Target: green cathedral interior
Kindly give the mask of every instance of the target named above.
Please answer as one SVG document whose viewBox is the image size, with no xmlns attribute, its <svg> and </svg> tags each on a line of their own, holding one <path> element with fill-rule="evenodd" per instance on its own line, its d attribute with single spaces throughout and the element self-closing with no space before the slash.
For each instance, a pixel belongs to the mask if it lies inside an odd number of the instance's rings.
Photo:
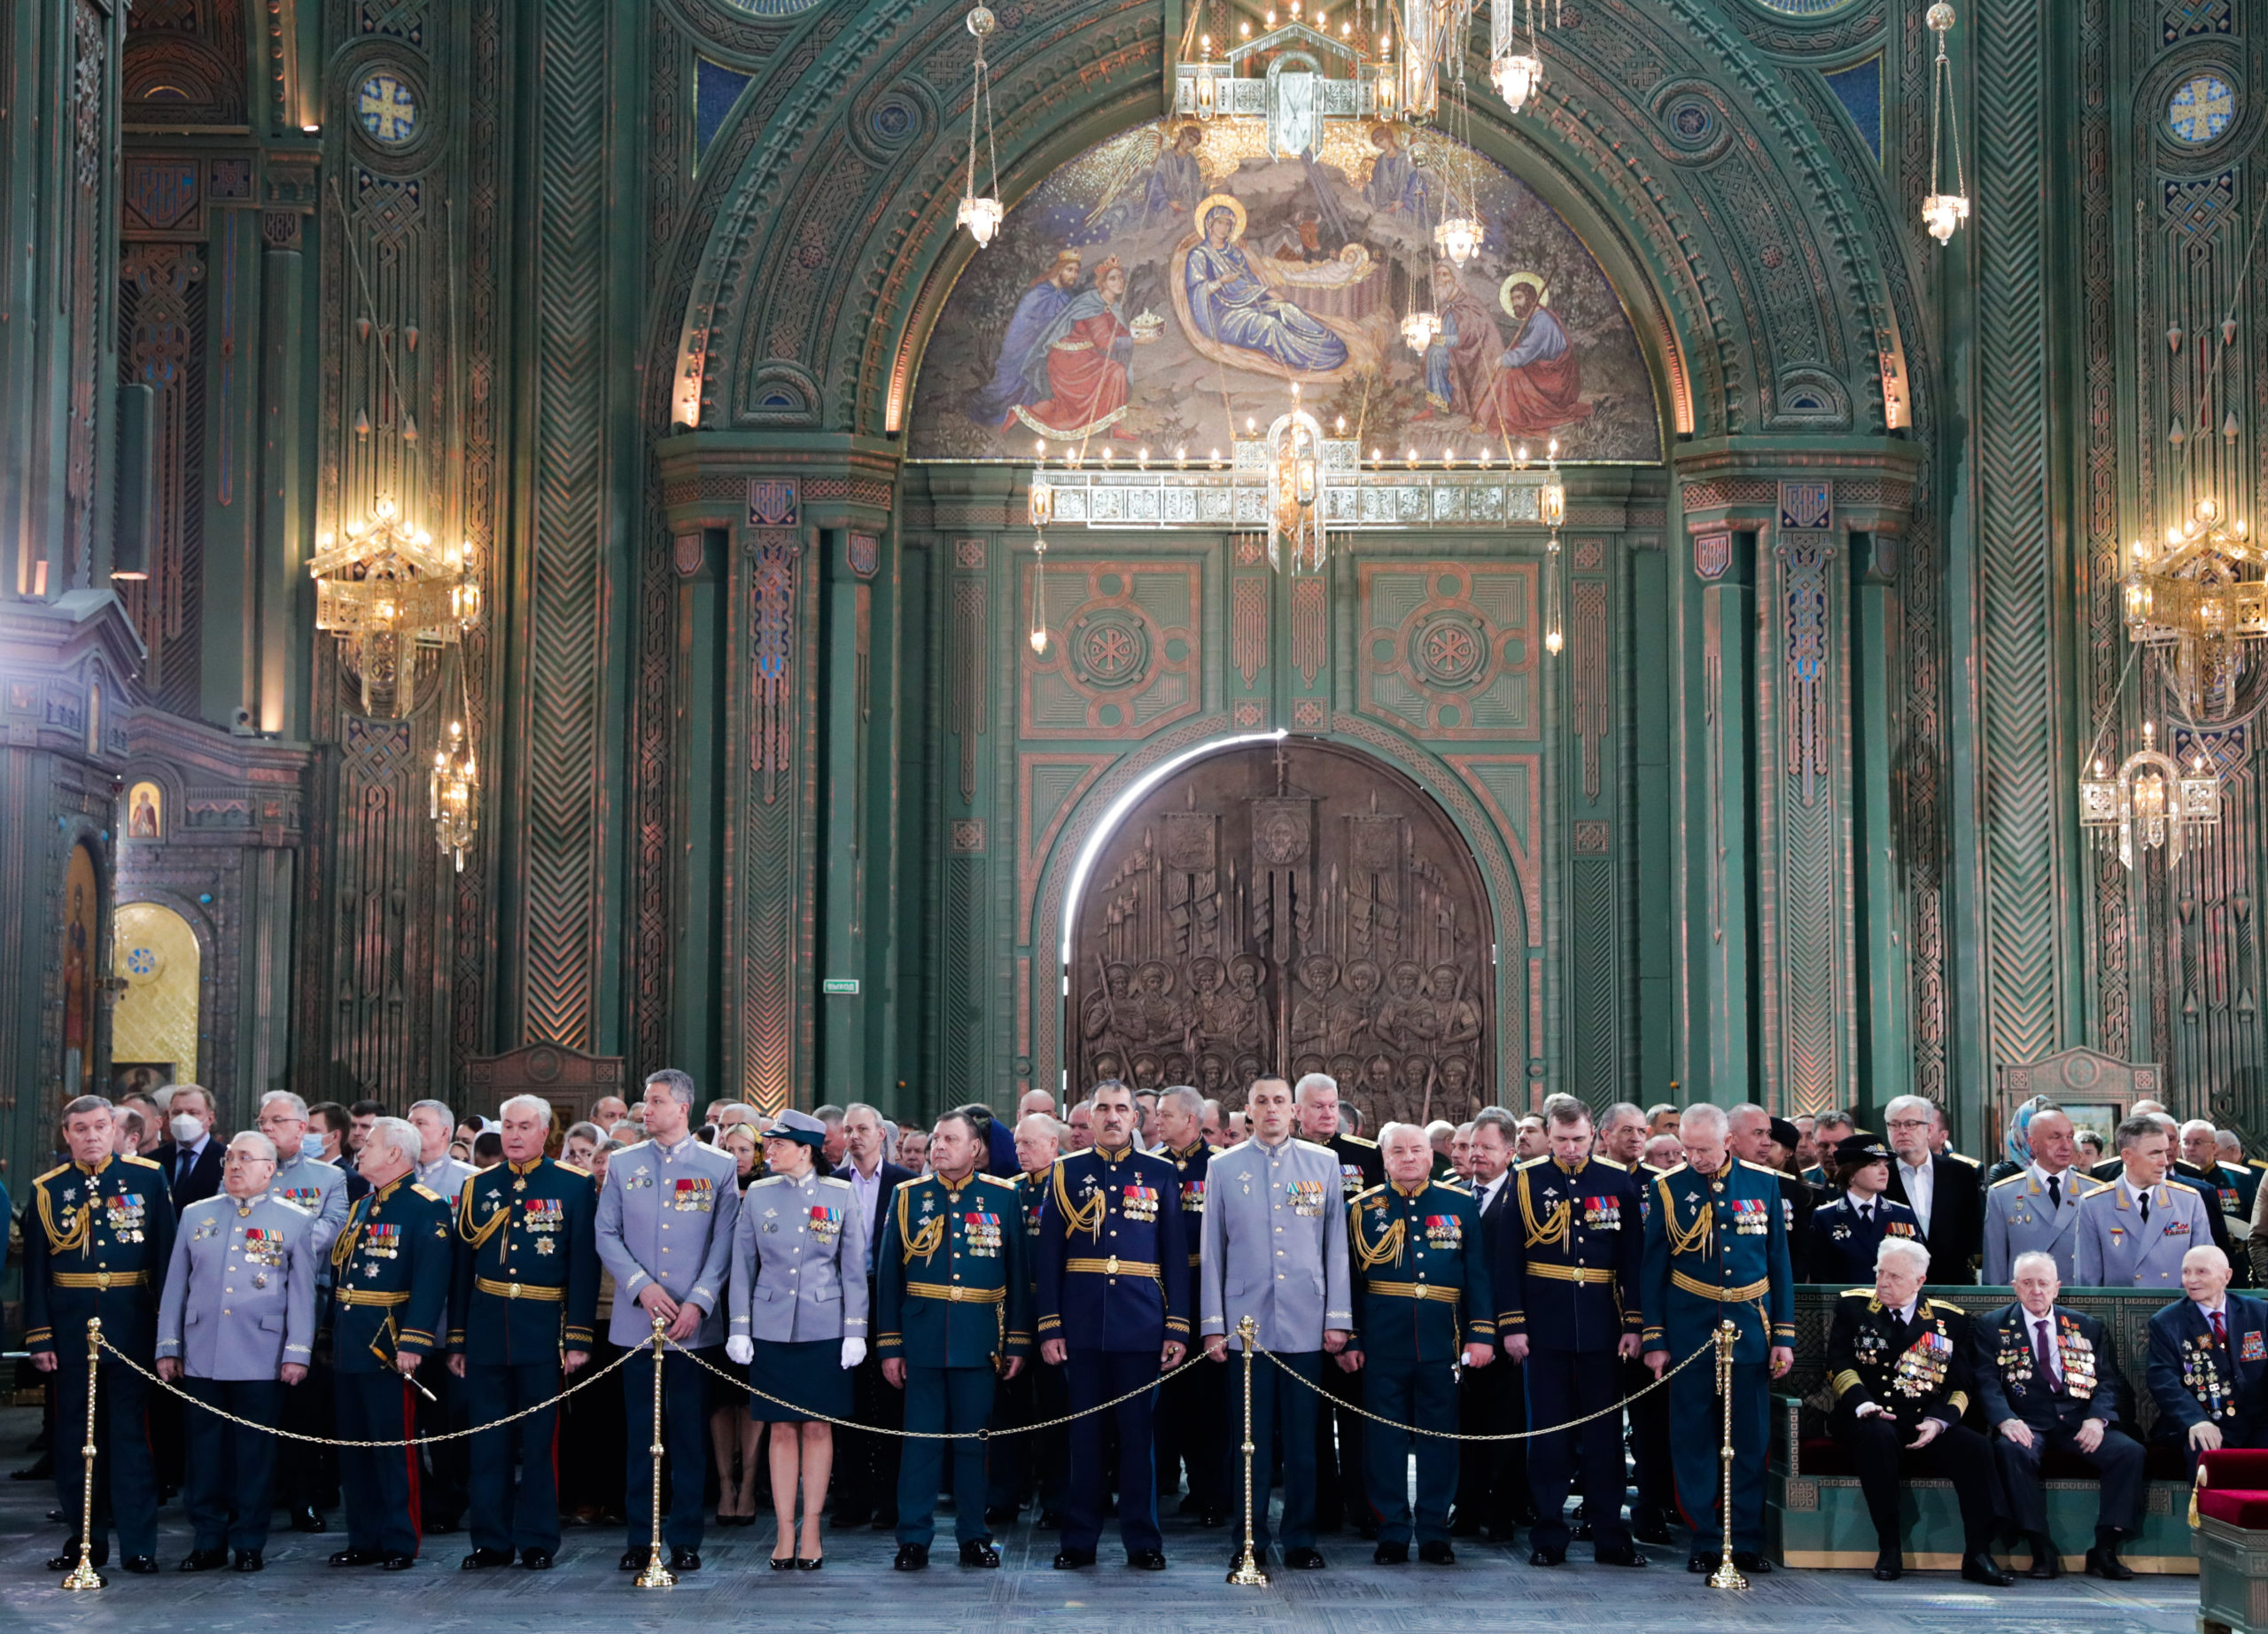
<svg viewBox="0 0 2268 1634">
<path fill-rule="evenodd" d="M 73 1094 L 193 1079 L 243 1128 L 262 1093 L 465 1104 L 532 1087 L 576 1107 L 666 1064 L 766 1107 L 868 1099 L 900 1119 L 1102 1075 L 1237 1091 L 1261 1070 L 1329 1070 L 1374 1121 L 1539 1101 L 1756 1100 L 1788 1114 L 1926 1094 L 1988 1155 L 2014 1099 L 2163 1093 L 2178 1112 L 2268 1136 L 2261 992 L 2261 559 L 2241 527 L 2266 482 L 2268 30 L 2238 1 L 1556 0 L 1521 9 L 1369 0 L 998 0 L 983 33 L 941 0 L 23 0 L 6 7 L 0 256 L 0 1059 L 7 1179 L 34 1173 Z M 1502 59 L 1532 46 L 1542 78 L 1511 102 Z"/>
</svg>

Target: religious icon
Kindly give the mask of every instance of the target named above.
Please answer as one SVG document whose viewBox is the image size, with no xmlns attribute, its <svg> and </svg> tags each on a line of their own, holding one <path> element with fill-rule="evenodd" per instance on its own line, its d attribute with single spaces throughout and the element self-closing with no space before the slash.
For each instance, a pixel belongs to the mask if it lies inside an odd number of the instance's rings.
<svg viewBox="0 0 2268 1634">
<path fill-rule="evenodd" d="M 129 838 L 155 840 L 160 837 L 162 799 L 162 792 L 153 782 L 142 782 L 135 784 L 129 792 L 128 833 Z"/>
</svg>

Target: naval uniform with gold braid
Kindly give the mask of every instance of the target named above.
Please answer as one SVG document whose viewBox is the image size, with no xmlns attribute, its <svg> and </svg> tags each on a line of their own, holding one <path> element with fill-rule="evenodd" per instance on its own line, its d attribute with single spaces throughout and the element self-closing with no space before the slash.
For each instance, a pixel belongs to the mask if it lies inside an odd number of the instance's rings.
<svg viewBox="0 0 2268 1634">
<path fill-rule="evenodd" d="M 415 1435 L 418 1397 L 395 1365 L 396 1351 L 430 1358 L 440 1350 L 453 1266 L 453 1238 L 448 1202 L 427 1187 L 404 1177 L 365 1194 L 350 1210 L 346 1226 L 333 1242 L 334 1303 L 331 1327 L 338 1431 L 346 1440 L 393 1440 Z M 349 1542 L 337 1563 L 377 1563 L 390 1557 L 416 1557 L 422 1536 L 417 1446 L 341 1449 L 341 1478 Z"/>
<path fill-rule="evenodd" d="M 24 1227 L 24 1314 L 27 1350 L 57 1357 L 53 1463 L 60 1506 L 76 1530 L 82 1506 L 84 1469 L 76 1451 L 86 1422 L 87 1319 L 100 1317 L 104 1338 L 124 1357 L 153 1368 L 156 1320 L 176 1223 L 166 1177 L 159 1164 L 136 1156 L 113 1156 L 92 1167 L 74 1163 L 50 1171 L 33 1180 Z M 107 1556 L 107 1534 L 114 1515 L 123 1556 L 128 1560 L 152 1558 L 156 1546 L 156 1480 L 146 1427 L 147 1384 L 123 1362 L 105 1355 L 100 1365 L 93 1536 L 98 1563 Z"/>
<path fill-rule="evenodd" d="M 456 1202 L 456 1229 L 462 1246 L 455 1255 L 450 1346 L 465 1356 L 464 1395 L 470 1422 L 489 1425 L 559 1394 L 565 1350 L 592 1353 L 599 1269 L 594 1233 L 596 1188 L 587 1171 L 540 1156 L 531 1163 L 501 1163 L 467 1179 Z M 512 1423 L 471 1436 L 468 1515 L 471 1543 L 478 1551 L 554 1555 L 560 1543 L 557 1491 L 557 1406 L 555 1403 Z M 519 1475 L 516 1496 L 513 1480 L 516 1446 Z"/>
</svg>

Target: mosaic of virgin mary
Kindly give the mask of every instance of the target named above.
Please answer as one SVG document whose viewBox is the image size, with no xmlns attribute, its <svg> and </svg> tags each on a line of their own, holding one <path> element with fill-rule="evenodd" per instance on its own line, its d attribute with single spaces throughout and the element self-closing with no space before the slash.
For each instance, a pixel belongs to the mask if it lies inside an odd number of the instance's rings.
<svg viewBox="0 0 2268 1634">
<path fill-rule="evenodd" d="M 1244 206 L 1228 194 L 1216 194 L 1200 203 L 1198 213 L 1201 236 L 1188 242 L 1181 253 L 1176 308 L 1192 344 L 1203 354 L 1242 367 L 1273 367 L 1292 377 L 1309 381 L 1337 379 L 1353 360 L 1375 366 L 1376 351 L 1357 327 L 1311 314 L 1296 302 L 1297 284 L 1270 282 L 1296 266 L 1302 274 L 1310 270 L 1308 262 L 1284 263 L 1250 256 L 1240 242 L 1247 220 Z M 1366 253 L 1359 261 L 1328 261 L 1323 266 L 1340 272 L 1339 285 L 1371 271 Z"/>
</svg>

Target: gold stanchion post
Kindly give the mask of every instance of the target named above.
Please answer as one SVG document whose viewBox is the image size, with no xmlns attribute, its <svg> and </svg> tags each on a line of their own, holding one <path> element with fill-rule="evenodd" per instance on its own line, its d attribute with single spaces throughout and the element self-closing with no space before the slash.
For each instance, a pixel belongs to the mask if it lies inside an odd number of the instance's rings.
<svg viewBox="0 0 2268 1634">
<path fill-rule="evenodd" d="M 82 1510 L 78 1564 L 61 1584 L 66 1591 L 95 1591 L 105 1587 L 107 1580 L 95 1569 L 92 1560 L 92 1529 L 97 1451 L 97 1404 L 101 1321 L 97 1316 L 87 1322 L 88 1366 L 87 1409 L 82 1453 L 83 1464 Z"/>
<path fill-rule="evenodd" d="M 1720 1487 L 1720 1563 L 1707 1581 L 1712 1588 L 1745 1591 L 1750 1586 L 1747 1579 L 1736 1567 L 1733 1558 L 1732 1469 L 1735 1454 L 1732 1399 L 1734 1352 L 1738 1331 L 1733 1320 L 1721 1319 L 1716 1332 L 1715 1376 L 1721 1403 Z"/>
<path fill-rule="evenodd" d="M 654 1373 L 650 1456 L 652 1467 L 650 1505 L 651 1529 L 649 1560 L 634 1583 L 640 1590 L 673 1587 L 678 1580 L 663 1560 L 661 1520 L 664 1444 L 664 1351 L 667 1324 L 658 1314 L 652 1318 L 652 1357 Z"/>
<path fill-rule="evenodd" d="M 1234 1586 L 1266 1587 L 1270 1581 L 1260 1564 L 1254 1548 L 1254 1500 L 1253 1416 L 1253 1372 L 1256 1338 L 1256 1322 L 1249 1313 L 1239 1319 L 1238 1333 L 1243 1350 L 1243 1433 L 1241 1449 L 1244 1474 L 1244 1543 L 1241 1556 L 1226 1581 Z"/>
</svg>

